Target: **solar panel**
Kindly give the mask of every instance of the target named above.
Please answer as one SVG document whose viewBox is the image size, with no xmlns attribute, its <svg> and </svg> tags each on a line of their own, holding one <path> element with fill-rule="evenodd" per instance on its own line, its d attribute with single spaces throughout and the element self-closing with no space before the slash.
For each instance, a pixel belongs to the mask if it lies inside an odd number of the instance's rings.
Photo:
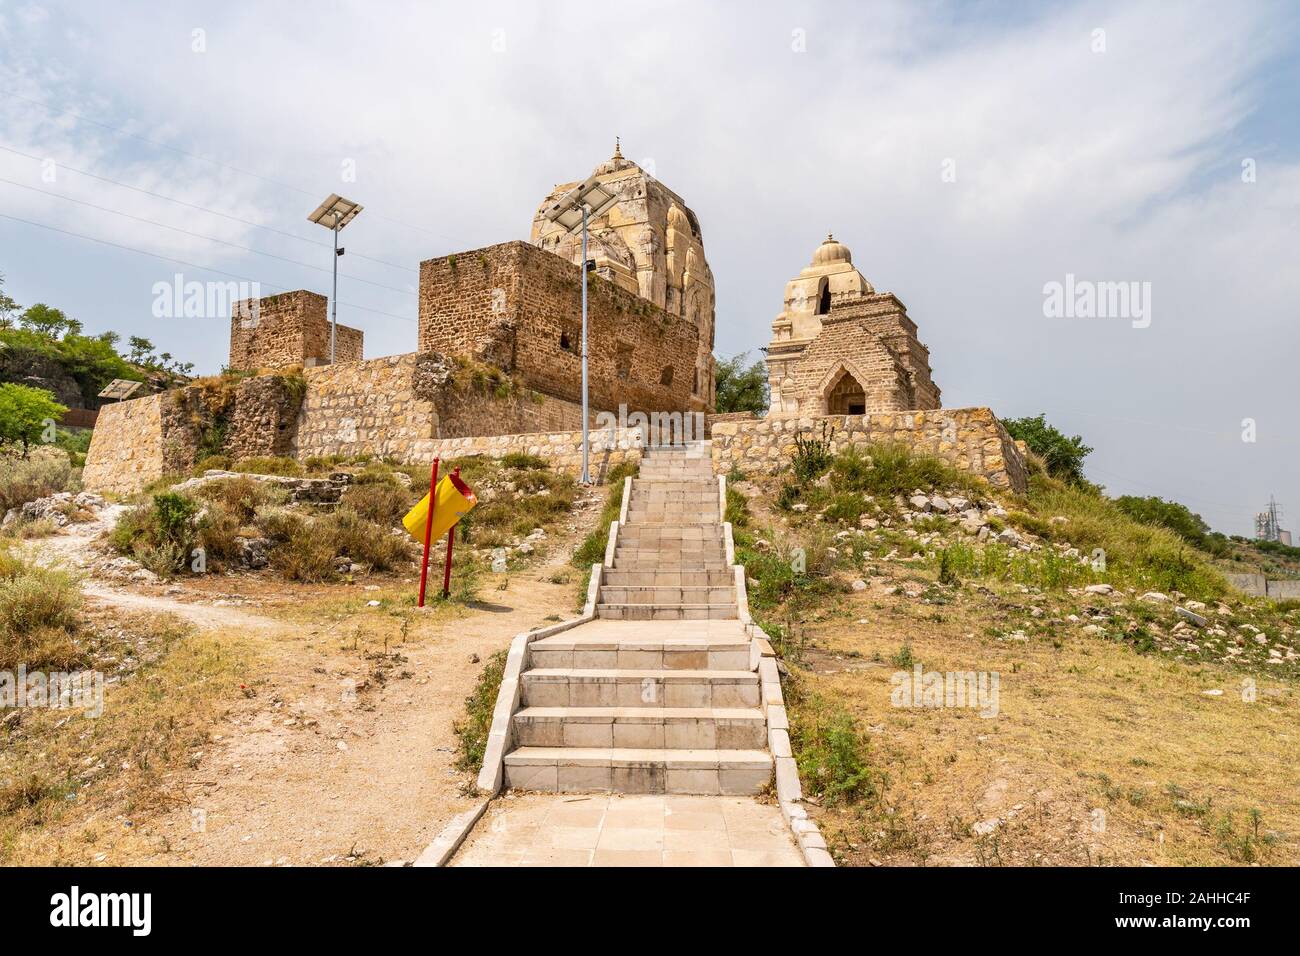
<svg viewBox="0 0 1300 956">
<path fill-rule="evenodd" d="M 97 396 L 101 398 L 120 400 L 124 399 L 135 392 L 143 383 L 139 381 L 122 379 L 113 379 Z"/>
</svg>

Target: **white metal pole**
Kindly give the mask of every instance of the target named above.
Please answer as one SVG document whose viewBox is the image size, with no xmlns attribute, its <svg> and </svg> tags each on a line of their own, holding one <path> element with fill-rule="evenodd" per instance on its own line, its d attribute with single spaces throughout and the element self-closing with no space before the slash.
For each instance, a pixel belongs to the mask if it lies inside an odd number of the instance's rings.
<svg viewBox="0 0 1300 956">
<path fill-rule="evenodd" d="M 336 345 L 337 311 L 337 273 L 338 251 L 338 215 L 336 211 L 333 231 L 334 243 L 332 314 L 330 342 L 330 365 L 335 364 L 336 357 L 335 353 Z"/>
<path fill-rule="evenodd" d="M 588 208 L 583 204 L 582 211 L 582 247 L 581 262 L 582 284 L 582 467 L 582 484 L 590 484 L 589 463 L 589 422 L 588 399 L 588 353 L 587 294 L 587 220 Z"/>
</svg>

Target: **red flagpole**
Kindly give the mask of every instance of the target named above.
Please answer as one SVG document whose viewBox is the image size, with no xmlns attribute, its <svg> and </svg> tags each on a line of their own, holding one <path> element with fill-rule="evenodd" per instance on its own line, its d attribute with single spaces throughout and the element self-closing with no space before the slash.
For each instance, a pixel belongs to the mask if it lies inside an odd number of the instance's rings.
<svg viewBox="0 0 1300 956">
<path fill-rule="evenodd" d="M 455 532 L 455 525 L 448 529 L 447 542 L 447 546 L 444 569 L 443 591 L 442 593 L 444 598 L 449 597 L 449 593 L 452 559 L 452 555 Z M 459 479 L 459 466 L 453 470 L 452 475 L 453 479 Z"/>
<path fill-rule="evenodd" d="M 429 498 L 429 505 L 427 510 L 419 591 L 418 606 L 423 607 L 425 603 L 426 586 L 430 552 L 431 541 L 430 541 L 439 468 L 439 457 L 434 457 L 432 465 Z"/>
</svg>

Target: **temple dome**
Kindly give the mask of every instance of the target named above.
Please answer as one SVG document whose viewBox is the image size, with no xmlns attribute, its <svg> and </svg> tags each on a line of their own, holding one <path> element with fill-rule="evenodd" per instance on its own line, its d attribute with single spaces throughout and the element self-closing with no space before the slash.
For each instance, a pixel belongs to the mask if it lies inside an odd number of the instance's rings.
<svg viewBox="0 0 1300 956">
<path fill-rule="evenodd" d="M 835 240 L 832 235 L 828 234 L 827 238 L 817 247 L 812 258 L 812 266 L 819 266 L 829 265 L 837 262 L 852 263 L 851 251 L 844 245 Z"/>
</svg>

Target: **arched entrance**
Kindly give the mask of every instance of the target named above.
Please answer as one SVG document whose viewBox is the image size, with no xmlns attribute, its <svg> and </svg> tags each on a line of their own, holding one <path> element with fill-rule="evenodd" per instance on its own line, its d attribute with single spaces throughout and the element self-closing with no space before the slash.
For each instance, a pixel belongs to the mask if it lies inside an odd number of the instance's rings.
<svg viewBox="0 0 1300 956">
<path fill-rule="evenodd" d="M 827 414 L 834 415 L 865 415 L 866 399 L 864 387 L 845 369 L 824 393 L 824 397 Z"/>
</svg>

